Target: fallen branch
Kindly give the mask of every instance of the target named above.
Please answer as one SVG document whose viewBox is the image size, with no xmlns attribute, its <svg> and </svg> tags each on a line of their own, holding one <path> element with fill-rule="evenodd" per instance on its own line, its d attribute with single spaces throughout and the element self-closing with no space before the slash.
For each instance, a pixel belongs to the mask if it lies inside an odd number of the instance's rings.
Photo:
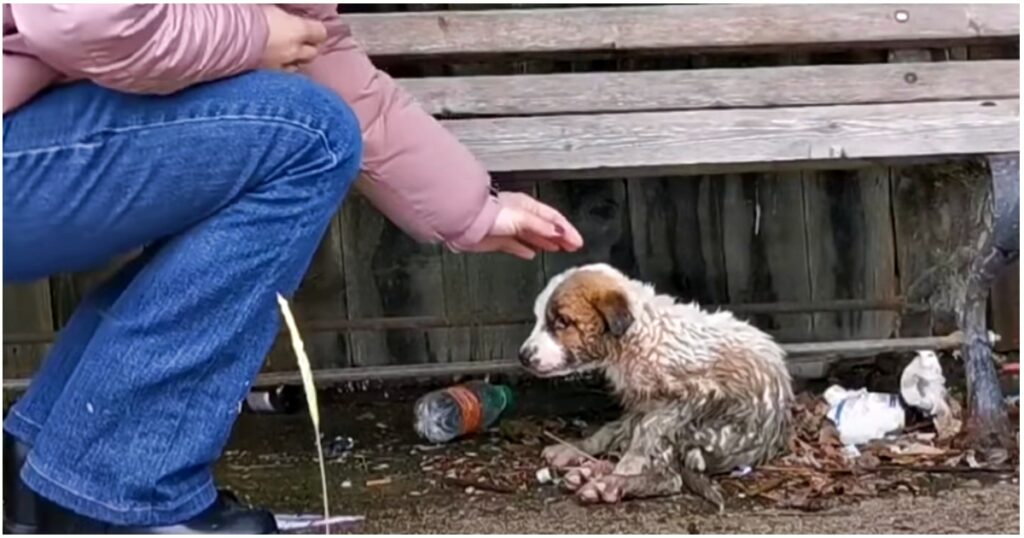
<svg viewBox="0 0 1024 538">
<path fill-rule="evenodd" d="M 583 457 L 588 460 L 595 463 L 599 463 L 600 460 L 580 449 L 574 445 L 560 438 L 549 431 L 545 430 L 543 434 L 554 441 L 570 448 Z"/>
</svg>

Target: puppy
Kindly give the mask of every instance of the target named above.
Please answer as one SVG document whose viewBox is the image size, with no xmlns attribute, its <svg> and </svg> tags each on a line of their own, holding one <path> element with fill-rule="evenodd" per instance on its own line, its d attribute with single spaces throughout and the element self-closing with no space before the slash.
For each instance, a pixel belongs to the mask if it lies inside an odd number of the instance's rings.
<svg viewBox="0 0 1024 538">
<path fill-rule="evenodd" d="M 534 376 L 551 377 L 592 370 L 602 371 L 626 410 L 623 417 L 606 425 L 574 447 L 553 444 L 542 453 L 550 466 L 566 471 L 565 483 L 584 502 L 616 502 L 622 499 L 668 495 L 690 490 L 723 509 L 723 498 L 707 476 L 761 463 L 779 454 L 787 445 L 793 396 L 790 377 L 784 362 L 784 352 L 769 336 L 727 312 L 710 313 L 693 304 L 681 304 L 603 263 L 573 268 L 553 278 L 535 302 L 536 325 L 520 350 L 520 361 Z M 586 454 L 617 458 L 617 462 L 582 456 Z"/>
</svg>

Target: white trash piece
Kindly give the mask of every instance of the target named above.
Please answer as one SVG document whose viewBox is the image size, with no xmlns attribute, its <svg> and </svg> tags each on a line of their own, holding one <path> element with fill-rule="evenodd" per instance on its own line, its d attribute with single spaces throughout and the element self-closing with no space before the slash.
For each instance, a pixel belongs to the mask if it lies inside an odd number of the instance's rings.
<svg viewBox="0 0 1024 538">
<path fill-rule="evenodd" d="M 938 357 L 933 350 L 918 351 L 915 359 L 908 364 L 902 372 L 900 384 L 900 392 L 905 402 L 923 411 L 929 416 L 943 415 L 949 411 L 946 400 L 947 394 L 946 383 Z"/>
<path fill-rule="evenodd" d="M 883 438 L 886 434 L 902 429 L 905 424 L 905 412 L 897 395 L 891 394 L 869 392 L 865 389 L 851 391 L 834 384 L 826 390 L 823 396 L 830 406 L 826 416 L 836 425 L 840 440 L 846 446 L 862 444 L 877 439 Z"/>
</svg>

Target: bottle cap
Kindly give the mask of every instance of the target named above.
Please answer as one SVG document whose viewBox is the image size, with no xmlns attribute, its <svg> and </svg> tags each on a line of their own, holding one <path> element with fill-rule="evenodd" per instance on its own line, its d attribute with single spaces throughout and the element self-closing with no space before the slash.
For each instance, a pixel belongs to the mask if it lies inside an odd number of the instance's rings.
<svg viewBox="0 0 1024 538">
<path fill-rule="evenodd" d="M 510 412 L 515 408 L 517 403 L 515 393 L 512 388 L 506 385 L 495 385 L 502 395 L 505 403 L 502 414 L 506 414 Z"/>
</svg>

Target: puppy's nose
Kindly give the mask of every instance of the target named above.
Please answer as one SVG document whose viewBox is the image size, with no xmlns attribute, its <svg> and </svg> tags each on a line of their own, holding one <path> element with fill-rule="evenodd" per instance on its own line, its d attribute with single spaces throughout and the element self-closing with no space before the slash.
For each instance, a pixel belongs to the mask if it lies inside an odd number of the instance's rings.
<svg viewBox="0 0 1024 538">
<path fill-rule="evenodd" d="M 535 348 L 532 346 L 522 346 L 519 351 L 519 360 L 523 367 L 531 367 L 531 363 L 535 353 Z"/>
</svg>

